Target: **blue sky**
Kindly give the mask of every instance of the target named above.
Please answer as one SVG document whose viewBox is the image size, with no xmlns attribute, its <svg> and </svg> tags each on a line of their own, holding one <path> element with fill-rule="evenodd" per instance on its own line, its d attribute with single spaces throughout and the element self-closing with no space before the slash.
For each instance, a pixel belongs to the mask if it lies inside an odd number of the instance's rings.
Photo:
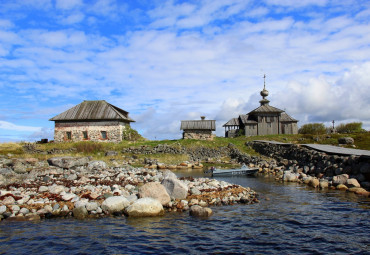
<svg viewBox="0 0 370 255">
<path fill-rule="evenodd" d="M 271 94 L 268 98 L 273 106 L 284 109 L 302 125 L 309 122 L 321 122 L 329 126 L 333 118 L 338 123 L 362 121 L 365 129 L 370 129 L 370 1 L 288 0 L 258 0 L 154 1 L 138 0 L 134 1 L 112 0 L 1 0 L 0 8 L 0 142 L 17 141 L 33 141 L 43 138 L 53 139 L 53 123 L 47 120 L 84 100 L 104 100 L 127 111 L 136 122 L 131 125 L 145 137 L 151 139 L 175 139 L 181 137 L 180 120 L 197 119 L 203 114 L 209 119 L 216 119 L 218 135 L 222 136 L 224 132 L 222 125 L 231 118 L 248 112 L 259 106 L 259 93 L 263 86 L 263 73 L 267 74 L 266 87 Z"/>
</svg>

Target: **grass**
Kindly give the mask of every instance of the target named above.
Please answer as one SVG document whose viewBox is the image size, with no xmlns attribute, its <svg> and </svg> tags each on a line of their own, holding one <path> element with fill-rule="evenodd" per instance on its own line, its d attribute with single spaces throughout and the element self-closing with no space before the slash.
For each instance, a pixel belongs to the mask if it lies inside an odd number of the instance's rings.
<svg viewBox="0 0 370 255">
<path fill-rule="evenodd" d="M 52 155 L 55 156 L 83 156 L 90 155 L 97 159 L 110 159 L 110 157 L 104 157 L 105 151 L 114 151 L 121 152 L 123 148 L 143 146 L 154 147 L 161 144 L 166 144 L 170 146 L 182 146 L 188 148 L 204 147 L 213 148 L 225 147 L 232 143 L 241 151 L 250 155 L 259 155 L 254 150 L 245 145 L 247 142 L 255 140 L 271 140 L 281 142 L 306 144 L 310 143 L 323 144 L 338 145 L 338 138 L 348 136 L 354 138 L 356 149 L 370 150 L 370 132 L 364 133 L 342 134 L 320 135 L 272 135 L 248 137 L 227 138 L 217 137 L 212 141 L 188 140 L 168 140 L 152 141 L 148 140 L 142 141 L 124 141 L 120 143 L 79 142 L 59 143 L 36 144 L 36 149 L 46 151 L 54 149 L 63 150 L 67 150 L 75 148 L 77 152 L 65 153 L 61 155 Z M 4 143 L 0 145 L 0 155 L 6 155 L 9 153 L 22 157 L 34 157 L 40 159 L 45 159 L 50 157 L 50 155 L 40 154 L 25 154 L 22 147 L 25 143 Z M 168 164 L 176 164 L 180 162 L 189 160 L 186 155 L 160 154 L 153 155 L 136 155 L 140 158 L 148 157 L 157 159 L 161 162 Z M 122 155 L 120 154 L 112 158 L 122 159 Z"/>
</svg>

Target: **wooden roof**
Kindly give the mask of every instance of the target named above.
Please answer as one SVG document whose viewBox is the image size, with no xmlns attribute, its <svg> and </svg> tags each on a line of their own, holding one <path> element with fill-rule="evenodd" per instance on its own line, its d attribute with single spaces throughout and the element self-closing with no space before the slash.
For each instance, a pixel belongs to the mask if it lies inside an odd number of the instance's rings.
<svg viewBox="0 0 370 255">
<path fill-rule="evenodd" d="M 228 126 L 238 126 L 240 125 L 239 118 L 233 118 L 231 119 L 226 123 L 223 125 L 223 127 Z"/>
<path fill-rule="evenodd" d="M 262 105 L 250 112 L 249 114 L 256 113 L 280 113 L 284 112 L 284 111 L 275 107 L 268 105 L 269 104 L 265 104 L 263 105 Z"/>
<path fill-rule="evenodd" d="M 95 101 L 85 101 L 54 117 L 49 120 L 52 121 L 76 121 L 97 120 L 121 120 L 131 122 L 136 122 L 128 116 L 128 112 L 115 106 L 108 103 L 104 100 L 97 100 Z"/>
<path fill-rule="evenodd" d="M 181 121 L 181 125 L 180 130 L 210 130 L 215 131 L 216 129 L 216 127 L 215 120 L 184 120 L 186 121 Z"/>
<path fill-rule="evenodd" d="M 299 121 L 293 118 L 285 112 L 284 112 L 282 113 L 281 114 L 280 121 L 283 122 L 297 122 Z"/>
</svg>

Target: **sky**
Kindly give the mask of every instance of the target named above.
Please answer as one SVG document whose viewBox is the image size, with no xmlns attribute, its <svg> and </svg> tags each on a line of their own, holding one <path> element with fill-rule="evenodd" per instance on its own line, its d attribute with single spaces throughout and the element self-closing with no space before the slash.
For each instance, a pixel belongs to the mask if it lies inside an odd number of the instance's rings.
<svg viewBox="0 0 370 255">
<path fill-rule="evenodd" d="M 224 136 L 223 125 L 230 119 L 249 112 L 258 107 L 265 74 L 270 105 L 282 109 L 299 121 L 299 126 L 309 123 L 323 123 L 329 127 L 334 119 L 336 124 L 361 121 L 365 129 L 370 130 L 370 2 L 358 0 L 198 0 L 192 1 L 156 0 L 0 0 L 0 142 L 21 141 L 34 141 L 44 138 L 53 139 L 54 122 L 48 120 L 85 100 L 104 100 L 127 111 L 135 121 L 131 126 L 147 139 L 178 139 L 182 137 L 180 126 L 181 120 L 200 119 L 200 115 L 216 121 L 217 136 Z"/>
</svg>

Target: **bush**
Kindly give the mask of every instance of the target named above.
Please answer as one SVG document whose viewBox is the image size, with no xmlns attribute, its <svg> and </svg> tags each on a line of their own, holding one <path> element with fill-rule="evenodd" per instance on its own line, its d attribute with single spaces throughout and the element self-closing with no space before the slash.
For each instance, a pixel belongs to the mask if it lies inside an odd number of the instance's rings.
<svg viewBox="0 0 370 255">
<path fill-rule="evenodd" d="M 298 130 L 299 134 L 311 134 L 315 135 L 324 134 L 326 133 L 326 128 L 323 123 L 309 123 L 311 124 L 306 124 L 304 125 Z"/>
<path fill-rule="evenodd" d="M 96 153 L 103 150 L 103 146 L 101 143 L 97 142 L 89 142 L 83 141 L 85 142 L 80 142 L 76 144 L 76 146 L 77 152 L 88 153 Z"/>
<path fill-rule="evenodd" d="M 341 124 L 336 127 L 336 131 L 339 133 L 354 133 L 363 132 L 364 130 L 362 128 L 362 122 L 351 122 L 353 123 Z"/>
<path fill-rule="evenodd" d="M 123 131 L 123 140 L 134 141 L 144 140 L 144 139 L 137 131 L 133 129 L 129 126 L 126 126 L 124 130 Z"/>
</svg>

